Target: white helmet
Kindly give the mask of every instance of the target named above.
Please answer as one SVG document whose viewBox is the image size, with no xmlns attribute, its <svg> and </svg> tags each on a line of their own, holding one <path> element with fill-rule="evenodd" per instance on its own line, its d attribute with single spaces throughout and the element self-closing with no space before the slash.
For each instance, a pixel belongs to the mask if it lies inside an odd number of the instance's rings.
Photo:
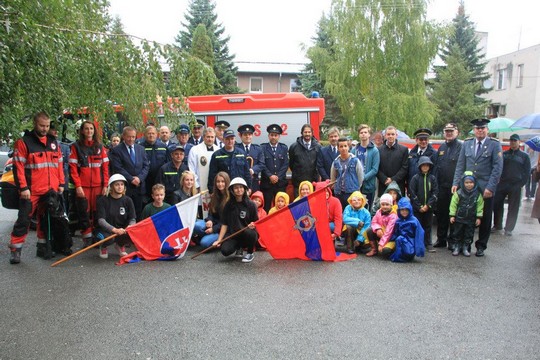
<svg viewBox="0 0 540 360">
<path fill-rule="evenodd" d="M 247 188 L 247 184 L 245 180 L 243 178 L 237 177 L 233 179 L 232 179 L 230 183 L 229 188 L 232 189 L 232 187 L 236 184 L 240 184 Z"/>
<path fill-rule="evenodd" d="M 126 186 L 127 186 L 128 183 L 126 179 L 123 175 L 117 173 L 117 174 L 112 175 L 109 179 L 108 185 L 109 187 L 116 181 L 124 181 Z"/>
</svg>

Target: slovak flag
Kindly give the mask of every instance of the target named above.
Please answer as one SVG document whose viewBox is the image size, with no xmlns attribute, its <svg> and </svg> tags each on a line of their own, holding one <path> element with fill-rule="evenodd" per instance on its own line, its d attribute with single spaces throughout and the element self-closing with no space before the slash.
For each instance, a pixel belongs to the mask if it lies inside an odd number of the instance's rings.
<svg viewBox="0 0 540 360">
<path fill-rule="evenodd" d="M 187 199 L 136 224 L 128 227 L 126 230 L 138 251 L 133 252 L 121 258 L 118 264 L 137 262 L 141 260 L 173 260 L 183 257 L 189 245 L 197 214 L 197 208 L 199 203 L 200 193 Z"/>
<path fill-rule="evenodd" d="M 290 204 L 286 207 L 256 222 L 256 228 L 259 235 L 259 241 L 274 259 L 291 259 L 296 258 L 304 260 L 325 261 L 342 261 L 355 258 L 356 254 L 349 255 L 342 253 L 336 253 L 333 240 L 330 231 L 328 215 L 328 207 L 326 199 L 326 189 L 323 188 Z"/>
</svg>

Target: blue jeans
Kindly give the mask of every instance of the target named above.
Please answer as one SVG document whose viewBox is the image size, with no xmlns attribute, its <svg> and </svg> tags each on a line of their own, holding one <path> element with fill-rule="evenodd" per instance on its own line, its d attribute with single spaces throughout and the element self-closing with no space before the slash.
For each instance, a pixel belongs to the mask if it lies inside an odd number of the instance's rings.
<svg viewBox="0 0 540 360">
<path fill-rule="evenodd" d="M 200 240 L 199 245 L 204 248 L 207 248 L 211 246 L 218 239 L 219 233 L 215 233 L 207 234 L 205 233 L 206 227 L 206 222 L 203 220 L 197 220 L 194 227 L 194 234 L 199 236 Z"/>
</svg>

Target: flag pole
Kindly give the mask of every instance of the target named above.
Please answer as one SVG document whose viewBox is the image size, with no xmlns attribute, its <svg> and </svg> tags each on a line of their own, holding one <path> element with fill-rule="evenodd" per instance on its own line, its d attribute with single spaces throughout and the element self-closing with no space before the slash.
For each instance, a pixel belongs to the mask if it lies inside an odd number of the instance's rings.
<svg viewBox="0 0 540 360">
<path fill-rule="evenodd" d="M 218 247 L 218 245 L 213 245 L 203 250 L 202 251 L 191 256 L 191 259 L 194 259 L 199 256 L 209 251 Z M 246 227 L 245 227 L 226 237 L 220 242 L 220 244 L 232 237 L 233 237 L 239 234 L 249 228 L 247 225 Z"/>
<path fill-rule="evenodd" d="M 114 234 L 110 236 L 93 244 L 89 245 L 89 246 L 78 251 L 70 255 L 59 260 L 52 264 L 51 263 L 51 267 L 54 267 L 77 256 L 89 250 L 90 249 L 100 245 L 103 243 L 116 237 L 119 234 Z"/>
</svg>

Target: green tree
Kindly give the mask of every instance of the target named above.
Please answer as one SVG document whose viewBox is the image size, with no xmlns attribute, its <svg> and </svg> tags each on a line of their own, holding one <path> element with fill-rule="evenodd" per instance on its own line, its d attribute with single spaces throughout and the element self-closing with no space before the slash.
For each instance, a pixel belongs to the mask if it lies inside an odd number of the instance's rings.
<svg viewBox="0 0 540 360">
<path fill-rule="evenodd" d="M 343 115 L 352 127 L 360 123 L 367 123 L 375 129 L 380 129 L 391 123 L 405 131 L 411 132 L 420 125 L 424 126 L 432 124 L 435 114 L 435 107 L 427 99 L 424 78 L 430 63 L 435 56 L 440 41 L 441 29 L 436 25 L 426 20 L 426 0 L 333 0 L 330 17 L 329 34 L 332 46 L 330 50 L 319 47 L 312 50 L 310 56 L 315 68 L 326 82 L 325 87 L 329 94 L 335 97 Z"/>
<path fill-rule="evenodd" d="M 310 96 L 315 91 L 319 93 L 319 96 L 325 99 L 325 117 L 322 124 L 326 127 L 337 126 L 344 129 L 348 124 L 343 117 L 334 97 L 326 92 L 325 85 L 325 81 L 322 77 L 322 73 L 318 72 L 313 62 L 311 60 L 305 67 L 303 71 L 299 76 L 300 89 L 306 96 Z M 312 39 L 315 45 L 307 51 L 307 58 L 317 57 L 316 52 L 320 49 L 324 49 L 327 51 L 332 51 L 331 40 L 328 35 L 328 27 L 329 19 L 323 14 L 318 23 L 317 34 Z"/>
<path fill-rule="evenodd" d="M 212 66 L 214 62 L 213 50 L 211 40 L 207 33 L 206 28 L 203 24 L 199 24 L 194 31 L 191 52 L 192 55 L 198 58 L 208 65 Z"/>
<path fill-rule="evenodd" d="M 181 49 L 190 52 L 193 44 L 195 30 L 199 24 L 204 25 L 211 40 L 214 56 L 213 70 L 219 82 L 219 86 L 214 89 L 214 94 L 236 93 L 241 92 L 236 85 L 236 77 L 237 67 L 233 64 L 234 56 L 229 54 L 228 42 L 230 37 L 223 37 L 224 31 L 224 27 L 217 22 L 217 16 L 215 12 L 215 4 L 210 0 L 190 0 L 188 12 L 185 15 L 185 22 L 181 23 L 185 29 L 180 31 L 175 40 Z"/>
<path fill-rule="evenodd" d="M 0 25 L 0 137 L 4 138 L 11 133 L 16 137 L 21 129 L 30 127 L 28 123 L 21 124 L 21 119 L 26 118 L 36 111 L 45 110 L 54 118 L 65 109 L 69 109 L 76 114 L 83 106 L 109 129 L 116 129 L 117 118 L 110 103 L 121 104 L 128 124 L 142 128 L 142 109 L 160 96 L 165 99 L 169 96 L 182 97 L 187 95 L 205 93 L 212 90 L 216 81 L 213 71 L 203 61 L 173 46 L 165 46 L 139 39 L 135 39 L 124 32 L 120 20 L 111 18 L 108 13 L 108 2 L 104 0 L 81 0 L 77 1 L 51 0 L 40 2 L 25 0 L 10 0 L 0 5 L 3 21 Z M 178 105 L 167 121 L 173 126 L 180 120 L 178 114 L 189 114 L 189 110 L 183 105 L 183 101 L 177 101 Z M 170 67 L 172 84 L 165 85 L 161 64 L 164 60 Z M 187 78 L 197 73 L 198 79 Z M 155 106 L 153 115 L 157 116 L 158 110 Z"/>
<path fill-rule="evenodd" d="M 456 122 L 461 130 L 470 128 L 470 119 L 478 118 L 484 113 L 484 105 L 475 101 L 475 94 L 480 86 L 480 82 L 471 82 L 470 80 L 473 74 L 468 68 L 463 56 L 458 46 L 454 45 L 446 59 L 447 64 L 444 68 L 440 68 L 438 74 L 438 81 L 433 84 L 431 99 L 439 110 L 436 122 L 432 130 L 439 133 L 447 122 Z"/>
<path fill-rule="evenodd" d="M 485 59 L 485 55 L 479 45 L 479 39 L 476 34 L 475 24 L 470 20 L 468 15 L 466 15 L 464 2 L 461 0 L 456 16 L 452 21 L 452 25 L 450 29 L 450 34 L 446 41 L 445 46 L 441 49 L 440 54 L 441 59 L 446 63 L 449 56 L 452 56 L 454 51 L 458 50 L 464 61 L 467 69 L 471 72 L 470 82 L 475 83 L 479 82 L 482 83 L 491 76 L 485 72 L 485 67 L 487 63 Z M 489 91 L 482 86 L 479 86 L 474 94 L 480 95 Z M 440 70 L 445 68 L 443 66 L 435 67 L 435 71 L 437 75 Z M 485 102 L 481 98 L 477 97 L 475 101 L 481 103 Z"/>
</svg>

